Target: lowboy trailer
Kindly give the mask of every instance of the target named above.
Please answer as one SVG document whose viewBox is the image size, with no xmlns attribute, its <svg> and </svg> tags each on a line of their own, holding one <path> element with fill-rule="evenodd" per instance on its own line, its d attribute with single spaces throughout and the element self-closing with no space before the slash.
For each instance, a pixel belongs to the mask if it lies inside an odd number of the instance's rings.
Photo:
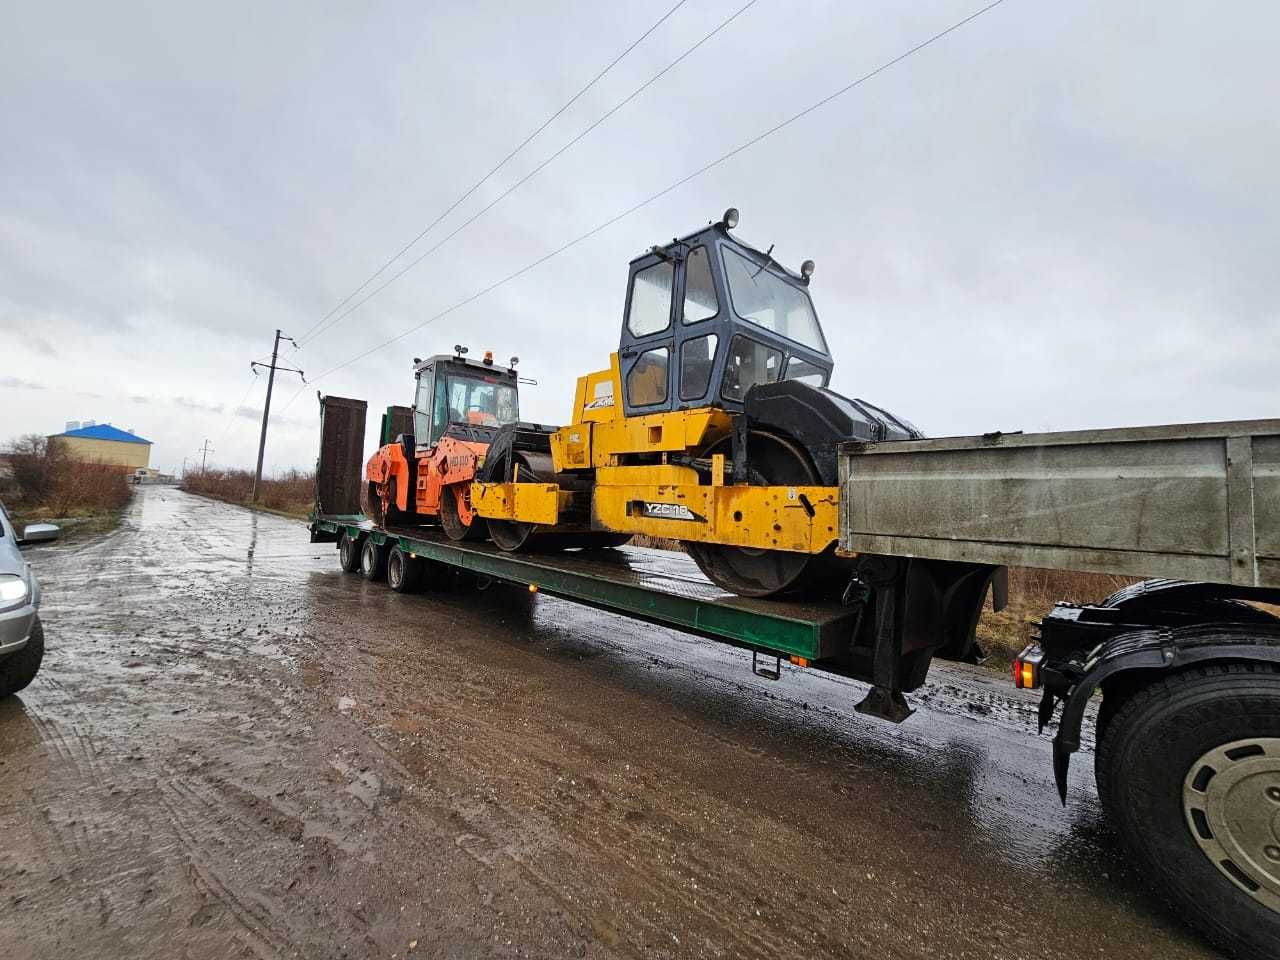
<svg viewBox="0 0 1280 960">
<path fill-rule="evenodd" d="M 1280 957 L 1280 619 L 1268 606 L 1280 606 L 1280 419 L 1059 433 L 845 443 L 838 448 L 839 552 L 854 562 L 839 602 L 805 603 L 738 597 L 711 584 L 682 556 L 632 548 L 514 554 L 489 543 L 451 540 L 429 527 L 377 525 L 358 511 L 365 403 L 330 396 L 321 400 L 322 436 L 312 540 L 337 543 L 343 568 L 407 592 L 451 567 L 739 646 L 751 653 L 753 671 L 776 679 L 781 660 L 870 683 L 859 712 L 900 723 L 912 714 L 907 695 L 922 684 L 934 657 L 971 661 L 981 657 L 973 631 L 988 594 L 997 608 L 1006 601 L 1008 565 L 1037 566 L 1151 578 L 1094 603 L 1060 602 L 1039 622 L 1037 638 L 1012 664 L 1016 686 L 1041 689 L 1040 728 L 1057 722 L 1052 765 L 1064 804 L 1069 760 L 1079 746 L 1086 704 L 1100 693 L 1095 770 L 1100 797 L 1132 854 L 1173 907 L 1213 941 L 1239 957 Z"/>
</svg>

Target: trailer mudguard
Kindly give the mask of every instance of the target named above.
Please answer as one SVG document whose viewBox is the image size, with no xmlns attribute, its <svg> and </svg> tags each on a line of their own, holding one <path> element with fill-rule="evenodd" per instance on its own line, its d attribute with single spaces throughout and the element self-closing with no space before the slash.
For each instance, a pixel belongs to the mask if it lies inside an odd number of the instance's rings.
<svg viewBox="0 0 1280 960">
<path fill-rule="evenodd" d="M 1086 707 L 1095 690 L 1120 674 L 1133 671 L 1167 671 L 1210 662 L 1254 662 L 1280 664 L 1280 620 L 1273 624 L 1255 623 L 1204 623 L 1191 626 L 1138 630 L 1116 636 L 1093 650 L 1067 694 L 1054 743 L 1053 762 L 1055 779 L 1062 803 L 1066 804 L 1067 778 L 1071 755 L 1079 749 L 1082 724 Z M 1040 711 L 1041 730 L 1050 719 L 1057 696 L 1046 688 Z"/>
</svg>

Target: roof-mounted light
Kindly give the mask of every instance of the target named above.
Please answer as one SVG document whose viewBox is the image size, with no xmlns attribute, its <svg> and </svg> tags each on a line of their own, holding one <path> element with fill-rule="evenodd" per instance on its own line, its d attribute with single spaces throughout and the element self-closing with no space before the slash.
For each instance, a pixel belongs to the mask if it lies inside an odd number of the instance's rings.
<svg viewBox="0 0 1280 960">
<path fill-rule="evenodd" d="M 720 224 L 726 229 L 732 230 L 738 226 L 739 220 L 739 212 L 737 208 L 731 207 L 725 210 Z"/>
<path fill-rule="evenodd" d="M 460 358 L 469 352 L 467 347 L 461 345 L 455 344 L 455 352 L 456 356 Z"/>
<path fill-rule="evenodd" d="M 512 356 L 510 359 L 509 366 L 512 370 L 516 367 L 519 361 L 518 356 Z"/>
<path fill-rule="evenodd" d="M 812 277 L 815 269 L 815 264 L 813 260 L 806 260 L 802 263 L 800 272 L 803 278 L 807 281 Z"/>
</svg>

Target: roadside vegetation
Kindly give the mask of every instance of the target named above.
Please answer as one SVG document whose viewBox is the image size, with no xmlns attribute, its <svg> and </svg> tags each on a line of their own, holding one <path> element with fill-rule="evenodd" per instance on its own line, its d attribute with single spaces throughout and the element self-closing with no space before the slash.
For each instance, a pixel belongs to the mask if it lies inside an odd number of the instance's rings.
<svg viewBox="0 0 1280 960">
<path fill-rule="evenodd" d="M 314 474 L 291 470 L 270 478 L 263 478 L 256 507 L 293 517 L 304 518 L 309 514 L 315 497 Z M 180 487 L 185 491 L 252 507 L 253 473 L 247 470 L 211 470 L 189 473 L 181 482 Z"/>
<path fill-rule="evenodd" d="M 50 445 L 44 436 L 27 435 L 9 443 L 3 453 L 8 468 L 0 476 L 0 495 L 18 529 L 35 522 L 54 522 L 62 526 L 64 535 L 105 532 L 115 527 L 132 496 L 133 488 L 129 481 L 130 468 L 73 459 L 58 444 Z"/>
</svg>

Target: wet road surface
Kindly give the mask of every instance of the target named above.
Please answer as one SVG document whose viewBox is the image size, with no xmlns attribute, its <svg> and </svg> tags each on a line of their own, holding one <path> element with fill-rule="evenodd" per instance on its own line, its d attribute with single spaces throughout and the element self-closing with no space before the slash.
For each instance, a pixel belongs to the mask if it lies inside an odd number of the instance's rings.
<svg viewBox="0 0 1280 960">
<path fill-rule="evenodd" d="M 558 600 L 504 587 L 403 596 L 340 572 L 332 545 L 309 545 L 304 525 L 159 488 L 142 489 L 120 529 L 105 538 L 30 551 L 45 586 L 46 658 L 42 674 L 24 694 L 0 703 L 0 958 L 127 957 L 567 957 L 1200 958 L 1217 956 L 1174 920 L 1127 867 L 1098 807 L 1088 749 L 1076 757 L 1069 808 L 1058 807 L 1046 736 L 1035 735 L 1034 702 L 984 670 L 938 665 L 907 724 L 897 728 L 853 713 L 862 685 L 788 667 L 777 684 L 752 676 L 746 653 Z"/>
</svg>

